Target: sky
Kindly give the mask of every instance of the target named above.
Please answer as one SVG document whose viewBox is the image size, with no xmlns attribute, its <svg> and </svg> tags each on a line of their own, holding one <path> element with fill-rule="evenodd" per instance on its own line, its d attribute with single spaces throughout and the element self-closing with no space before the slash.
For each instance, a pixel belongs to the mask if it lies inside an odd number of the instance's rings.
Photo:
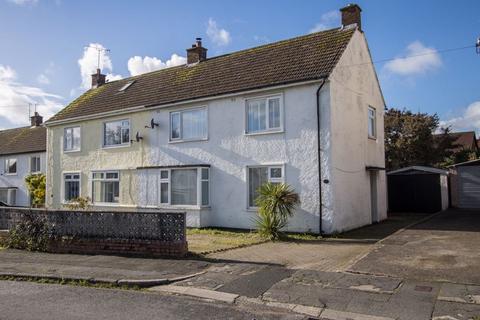
<svg viewBox="0 0 480 320">
<path fill-rule="evenodd" d="M 191 46 L 196 37 L 201 37 L 210 57 L 297 36 L 340 26 L 339 9 L 352 1 L 323 0 L 201 1 L 145 1 L 107 0 L 103 1 L 31 0 L 0 0 L 0 129 L 28 125 L 29 104 L 47 119 L 90 87 L 90 74 L 96 70 L 99 51 L 102 70 L 110 81 L 159 69 L 185 63 L 186 49 Z M 416 112 L 437 113 L 443 126 L 450 126 L 454 131 L 473 130 L 480 134 L 480 54 L 476 54 L 474 46 L 480 34 L 480 0 L 450 1 L 358 0 L 362 13 L 362 28 L 366 35 L 387 107 L 406 109 Z"/>
</svg>

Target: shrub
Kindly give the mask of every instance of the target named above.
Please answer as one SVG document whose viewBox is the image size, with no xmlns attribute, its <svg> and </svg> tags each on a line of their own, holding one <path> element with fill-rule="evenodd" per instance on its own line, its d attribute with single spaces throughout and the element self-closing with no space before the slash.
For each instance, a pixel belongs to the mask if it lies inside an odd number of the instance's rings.
<svg viewBox="0 0 480 320">
<path fill-rule="evenodd" d="M 32 206 L 37 207 L 43 206 L 45 203 L 46 175 L 42 174 L 31 174 L 25 178 L 25 182 L 27 186 L 27 188 L 31 195 L 32 202 Z"/>
<path fill-rule="evenodd" d="M 273 240 L 279 239 L 282 235 L 281 230 L 287 226 L 289 217 L 293 216 L 296 206 L 300 203 L 298 194 L 287 184 L 281 184 L 265 183 L 257 191 L 259 195 L 256 200 L 256 203 L 259 208 L 257 220 L 255 220 L 259 234 L 264 237 Z"/>
<path fill-rule="evenodd" d="M 90 199 L 89 197 L 78 197 L 69 201 L 69 203 L 65 205 L 66 208 L 70 210 L 85 210 L 89 207 Z"/>
<path fill-rule="evenodd" d="M 50 227 L 45 217 L 37 214 L 25 214 L 21 222 L 17 224 L 14 228 L 10 230 L 6 239 L 5 242 L 6 247 L 18 249 L 22 249 L 32 251 L 47 251 L 50 238 Z"/>
</svg>

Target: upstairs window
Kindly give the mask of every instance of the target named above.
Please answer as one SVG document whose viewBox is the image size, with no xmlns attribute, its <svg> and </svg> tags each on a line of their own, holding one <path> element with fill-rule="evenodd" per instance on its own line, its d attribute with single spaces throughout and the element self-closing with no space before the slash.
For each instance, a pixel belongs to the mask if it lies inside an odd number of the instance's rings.
<svg viewBox="0 0 480 320">
<path fill-rule="evenodd" d="M 281 96 L 275 96 L 271 97 L 246 100 L 247 128 L 246 133 L 256 133 L 272 131 L 281 131 L 283 118 L 282 101 Z"/>
<path fill-rule="evenodd" d="M 30 169 L 31 173 L 37 173 L 41 172 L 41 162 L 40 157 L 36 156 L 34 156 L 30 158 Z"/>
<path fill-rule="evenodd" d="M 5 159 L 5 174 L 16 174 L 17 172 L 17 159 L 15 158 L 8 158 L 10 159 Z"/>
<path fill-rule="evenodd" d="M 121 120 L 117 121 L 108 122 L 104 123 L 103 134 L 103 144 L 105 147 L 122 145 L 126 145 L 130 143 L 130 120 Z"/>
<path fill-rule="evenodd" d="M 371 138 L 375 139 L 376 137 L 376 111 L 373 107 L 369 106 L 368 109 L 368 137 Z"/>
<path fill-rule="evenodd" d="M 80 131 L 80 127 L 72 127 L 68 128 L 64 128 L 64 151 L 80 151 L 81 138 Z"/>
<path fill-rule="evenodd" d="M 170 141 L 181 140 L 200 140 L 207 139 L 208 129 L 207 110 L 204 106 L 203 108 L 192 109 L 173 112 L 170 113 Z"/>
</svg>

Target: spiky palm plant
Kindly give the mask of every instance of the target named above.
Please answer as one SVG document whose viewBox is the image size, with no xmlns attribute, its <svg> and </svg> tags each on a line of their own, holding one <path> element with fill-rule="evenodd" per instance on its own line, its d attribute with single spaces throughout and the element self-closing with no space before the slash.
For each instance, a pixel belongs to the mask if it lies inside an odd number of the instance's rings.
<svg viewBox="0 0 480 320">
<path fill-rule="evenodd" d="M 286 184 L 281 184 L 265 183 L 257 190 L 258 196 L 256 200 L 256 204 L 259 208 L 257 220 L 255 220 L 259 234 L 264 237 L 274 240 L 280 239 L 281 234 L 281 230 L 287 226 L 289 217 L 293 216 L 295 209 L 300 202 L 298 194 L 294 192 L 293 188 Z"/>
</svg>

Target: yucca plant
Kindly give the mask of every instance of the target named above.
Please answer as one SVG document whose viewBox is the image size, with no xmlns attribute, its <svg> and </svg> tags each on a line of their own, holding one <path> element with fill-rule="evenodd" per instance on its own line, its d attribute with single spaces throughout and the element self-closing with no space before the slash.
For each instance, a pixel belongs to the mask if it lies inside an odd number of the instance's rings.
<svg viewBox="0 0 480 320">
<path fill-rule="evenodd" d="M 295 209 L 300 202 L 298 194 L 288 185 L 283 183 L 281 184 L 265 183 L 257 190 L 258 196 L 256 200 L 256 204 L 259 208 L 258 212 L 258 216 L 255 220 L 259 234 L 264 237 L 272 240 L 276 240 L 280 238 L 282 233 L 281 230 L 287 226 L 289 217 L 293 216 Z"/>
</svg>

